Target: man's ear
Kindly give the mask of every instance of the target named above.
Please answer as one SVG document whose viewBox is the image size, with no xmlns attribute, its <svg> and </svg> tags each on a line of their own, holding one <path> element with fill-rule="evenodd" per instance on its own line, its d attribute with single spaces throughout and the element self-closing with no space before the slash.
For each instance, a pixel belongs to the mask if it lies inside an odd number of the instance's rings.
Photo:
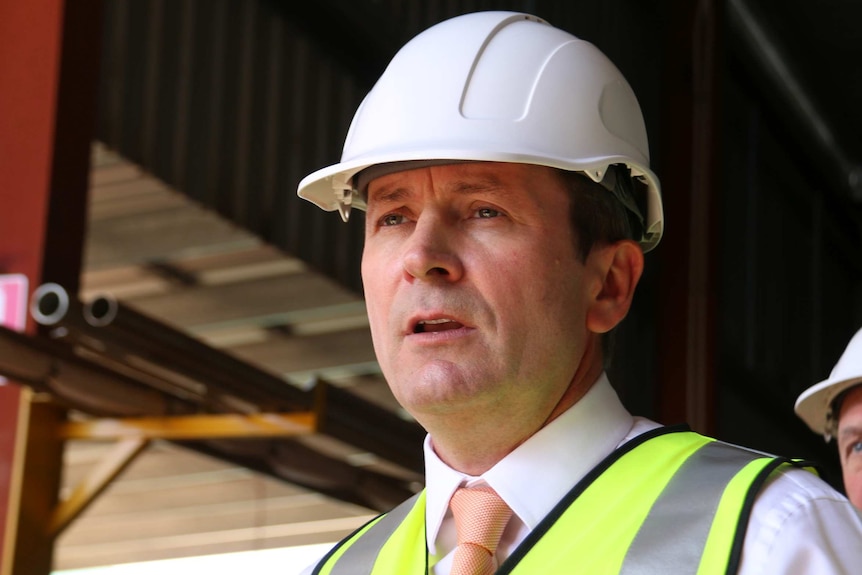
<svg viewBox="0 0 862 575">
<path fill-rule="evenodd" d="M 590 271 L 595 273 L 598 280 L 598 288 L 594 294 L 587 313 L 587 328 L 593 333 L 605 333 L 613 329 L 627 314 L 630 308 L 636 287 L 643 272 L 644 258 L 642 250 L 636 242 L 629 240 L 621 240 L 614 243 L 593 248 L 587 260 L 587 266 Z"/>
</svg>

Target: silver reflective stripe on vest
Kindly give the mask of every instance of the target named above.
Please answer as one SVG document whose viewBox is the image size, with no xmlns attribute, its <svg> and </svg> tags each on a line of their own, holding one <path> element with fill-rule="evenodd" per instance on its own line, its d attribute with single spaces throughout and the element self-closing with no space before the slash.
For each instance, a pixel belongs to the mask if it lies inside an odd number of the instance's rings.
<svg viewBox="0 0 862 575">
<path fill-rule="evenodd" d="M 413 507 L 420 494 L 413 496 L 386 514 L 382 518 L 351 544 L 334 565 L 331 571 L 331 575 L 370 575 L 380 550 L 407 516 Z"/>
<path fill-rule="evenodd" d="M 716 441 L 706 444 L 688 458 L 659 496 L 639 530 L 625 557 L 620 575 L 657 575 L 672 574 L 677 575 L 696 574 L 716 511 L 725 489 L 732 478 L 747 464 L 764 455 Z"/>
</svg>

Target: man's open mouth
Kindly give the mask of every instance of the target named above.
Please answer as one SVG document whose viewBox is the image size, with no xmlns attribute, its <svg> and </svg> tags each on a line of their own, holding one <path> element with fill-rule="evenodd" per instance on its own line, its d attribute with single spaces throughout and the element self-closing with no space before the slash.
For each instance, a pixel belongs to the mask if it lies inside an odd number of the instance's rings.
<svg viewBox="0 0 862 575">
<path fill-rule="evenodd" d="M 414 327 L 413 333 L 418 333 L 439 332 L 457 329 L 463 327 L 463 324 L 453 320 L 447 319 L 435 319 L 431 320 L 419 320 Z"/>
</svg>

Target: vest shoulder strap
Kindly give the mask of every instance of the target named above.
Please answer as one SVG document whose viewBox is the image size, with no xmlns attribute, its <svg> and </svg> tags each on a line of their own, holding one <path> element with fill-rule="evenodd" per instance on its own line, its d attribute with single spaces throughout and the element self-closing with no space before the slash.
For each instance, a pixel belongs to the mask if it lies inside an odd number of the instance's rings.
<svg viewBox="0 0 862 575">
<path fill-rule="evenodd" d="M 753 488 L 758 477 L 768 475 L 776 466 L 776 458 L 714 440 L 704 445 L 685 461 L 656 500 L 628 549 L 619 575 L 646 575 L 664 573 L 703 575 L 707 573 L 737 573 L 739 556 L 732 556 L 737 539 L 741 545 L 748 519 L 747 502 L 754 499 L 759 488 Z"/>
<path fill-rule="evenodd" d="M 765 454 L 713 440 L 681 428 L 661 428 L 630 442 L 599 465 L 597 473 L 585 478 L 528 537 L 500 568 L 498 574 L 522 575 L 538 572 L 549 574 L 569 573 L 574 564 L 585 573 L 639 575 L 667 574 L 696 575 L 735 573 L 739 557 L 733 553 L 744 535 L 750 504 L 759 488 L 758 478 L 766 476 L 784 461 Z"/>
</svg>

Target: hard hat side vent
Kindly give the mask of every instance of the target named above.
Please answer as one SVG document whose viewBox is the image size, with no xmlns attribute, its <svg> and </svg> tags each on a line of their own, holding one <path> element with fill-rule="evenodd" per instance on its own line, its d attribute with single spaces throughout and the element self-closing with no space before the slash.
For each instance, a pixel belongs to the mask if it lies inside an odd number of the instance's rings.
<svg viewBox="0 0 862 575">
<path fill-rule="evenodd" d="M 526 116 L 534 88 L 548 58 L 561 44 L 571 40 L 568 35 L 551 33 L 556 30 L 545 23 L 519 18 L 513 18 L 503 22 L 487 39 L 481 50 L 477 54 L 465 85 L 460 107 L 462 118 L 473 120 L 503 120 L 516 121 Z M 538 26 L 546 27 L 545 34 L 535 34 L 533 29 Z"/>
</svg>

